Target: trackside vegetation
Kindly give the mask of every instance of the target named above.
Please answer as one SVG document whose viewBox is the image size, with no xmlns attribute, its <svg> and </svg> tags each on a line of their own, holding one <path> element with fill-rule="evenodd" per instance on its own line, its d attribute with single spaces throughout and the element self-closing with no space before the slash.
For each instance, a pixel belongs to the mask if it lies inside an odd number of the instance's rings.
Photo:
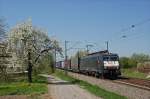
<svg viewBox="0 0 150 99">
<path fill-rule="evenodd" d="M 145 54 L 141 53 L 137 54 L 138 53 L 134 53 L 132 56 L 128 57 L 120 57 L 120 65 L 122 69 L 122 75 L 128 77 L 135 78 L 146 79 L 150 79 L 148 78 L 147 77 L 147 76 L 150 71 L 149 72 L 150 68 L 150 55 Z"/>
<path fill-rule="evenodd" d="M 130 69 L 122 69 L 122 75 L 127 77 L 136 78 L 144 79 L 148 79 L 150 78 L 146 78 L 147 74 L 140 72 L 136 70 Z"/>
<path fill-rule="evenodd" d="M 66 74 L 62 71 L 57 70 L 54 75 L 55 76 L 56 76 L 64 80 L 71 82 L 71 83 L 79 85 L 80 87 L 85 89 L 91 93 L 99 97 L 101 97 L 105 99 L 127 99 L 127 97 L 123 96 L 120 95 L 113 92 L 111 92 L 99 87 L 100 86 L 94 85 L 93 85 L 84 81 L 76 79 L 68 75 L 64 75 Z"/>
<path fill-rule="evenodd" d="M 140 53 L 141 54 L 134 53 L 132 56 L 128 57 L 120 57 L 120 64 L 122 67 L 123 68 L 137 68 L 137 64 L 139 63 L 143 63 L 149 61 L 150 61 L 150 56 L 146 54 Z"/>
</svg>

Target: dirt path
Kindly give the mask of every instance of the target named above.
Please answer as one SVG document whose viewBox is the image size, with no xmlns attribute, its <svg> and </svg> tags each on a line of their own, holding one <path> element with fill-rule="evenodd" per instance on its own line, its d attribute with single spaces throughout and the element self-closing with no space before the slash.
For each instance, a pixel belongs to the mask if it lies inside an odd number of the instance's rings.
<svg viewBox="0 0 150 99">
<path fill-rule="evenodd" d="M 68 82 L 61 80 L 53 76 L 49 76 L 48 78 L 49 82 L 50 83 L 48 87 L 49 87 L 49 94 L 51 95 L 52 99 L 102 99 L 91 94 L 85 90 L 81 88 L 77 85 L 72 84 Z"/>
</svg>

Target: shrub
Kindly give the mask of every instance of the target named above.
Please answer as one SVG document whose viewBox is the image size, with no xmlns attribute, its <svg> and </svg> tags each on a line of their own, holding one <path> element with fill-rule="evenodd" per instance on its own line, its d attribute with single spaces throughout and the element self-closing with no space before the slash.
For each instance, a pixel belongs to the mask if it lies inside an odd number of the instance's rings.
<svg viewBox="0 0 150 99">
<path fill-rule="evenodd" d="M 35 66 L 34 65 L 34 70 L 33 68 L 34 71 L 33 72 L 36 76 L 36 74 L 45 73 L 51 73 L 52 66 L 54 65 L 53 61 L 54 62 L 52 53 L 47 54 L 40 57 L 42 58 L 40 59 L 38 64 Z"/>
<path fill-rule="evenodd" d="M 126 57 L 122 57 L 121 59 L 120 57 L 120 65 L 124 68 L 129 68 L 136 67 L 137 66 L 137 62 L 134 60 L 130 58 Z"/>
<path fill-rule="evenodd" d="M 120 60 L 120 65 L 124 68 L 128 68 L 137 67 L 137 65 L 138 63 L 143 63 L 149 61 L 150 60 L 150 56 L 142 53 L 141 54 L 137 54 L 135 53 L 130 57 L 121 57 Z M 142 65 L 140 64 L 139 65 L 138 67 Z M 145 65 L 141 64 L 143 65 L 143 66 Z"/>
</svg>

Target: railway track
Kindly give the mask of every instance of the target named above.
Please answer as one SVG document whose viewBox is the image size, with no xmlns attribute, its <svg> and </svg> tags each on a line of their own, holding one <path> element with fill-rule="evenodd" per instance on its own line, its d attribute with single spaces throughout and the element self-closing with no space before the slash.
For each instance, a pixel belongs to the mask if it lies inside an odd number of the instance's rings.
<svg viewBox="0 0 150 99">
<path fill-rule="evenodd" d="M 136 78 L 122 77 L 124 76 L 120 77 L 119 77 L 115 79 L 107 78 L 104 79 L 107 80 L 108 80 L 115 83 L 124 84 L 130 86 L 131 86 L 142 89 L 150 91 L 150 80 Z M 85 75 L 88 76 L 90 75 Z M 82 74 L 81 73 L 81 75 L 82 75 Z M 93 77 L 94 77 L 94 76 L 93 75 Z"/>
<path fill-rule="evenodd" d="M 97 78 L 91 75 L 90 76 L 82 74 L 70 72 L 68 72 L 68 75 L 80 80 L 82 80 L 94 85 L 96 85 L 100 87 L 105 89 L 106 90 L 120 94 L 120 95 L 127 96 L 127 98 L 132 99 L 150 99 L 150 91 L 147 87 L 146 89 L 142 84 L 141 86 L 133 83 L 129 85 L 130 84 L 120 83 L 119 80 L 120 81 L 127 79 L 127 78 L 110 79 L 104 78 L 106 79 L 103 79 Z M 145 81 L 144 79 L 145 84 L 147 82 L 148 86 L 149 85 L 149 81 L 148 83 L 147 80 Z M 143 79 L 142 82 L 140 81 L 142 83 L 143 83 Z M 114 82 L 117 81 L 119 81 L 118 82 Z M 135 80 L 134 81 L 135 83 Z"/>
<path fill-rule="evenodd" d="M 104 80 L 107 80 L 112 82 L 126 85 L 131 86 L 142 89 L 150 91 L 150 80 L 136 78 L 132 78 L 126 77 L 120 76 L 122 77 L 114 78 L 116 79 L 112 78 L 114 79 L 110 78 L 104 78 Z M 76 74 L 82 75 L 94 77 L 95 76 L 83 74 L 78 73 Z M 72 71 L 67 71 L 70 72 Z M 74 71 L 73 73 L 75 73 Z M 101 79 L 100 77 L 99 79 Z"/>
<path fill-rule="evenodd" d="M 124 84 L 130 86 L 131 86 L 142 89 L 150 91 L 150 80 L 135 78 L 133 78 L 121 76 L 120 77 L 113 79 L 115 78 L 111 79 L 113 78 L 107 78 L 107 77 L 103 79 L 108 80 L 115 83 Z M 90 75 L 85 75 L 88 76 Z"/>
<path fill-rule="evenodd" d="M 113 82 L 121 84 L 123 84 L 135 87 L 146 90 L 150 91 L 150 80 L 141 79 L 135 78 L 121 77 L 121 78 L 114 80 L 113 81 Z"/>
<path fill-rule="evenodd" d="M 135 78 L 133 78 L 120 76 L 120 77 L 113 79 L 115 78 L 111 79 L 112 78 L 107 78 L 105 79 L 111 81 L 115 83 L 124 84 L 130 86 L 131 86 L 142 89 L 150 91 L 150 80 Z"/>
<path fill-rule="evenodd" d="M 150 80 L 136 78 L 124 77 L 123 76 L 119 77 L 114 79 L 115 78 L 111 79 L 113 78 L 105 78 L 105 79 L 115 83 L 124 84 L 130 86 L 136 87 L 142 89 L 150 91 Z"/>
</svg>

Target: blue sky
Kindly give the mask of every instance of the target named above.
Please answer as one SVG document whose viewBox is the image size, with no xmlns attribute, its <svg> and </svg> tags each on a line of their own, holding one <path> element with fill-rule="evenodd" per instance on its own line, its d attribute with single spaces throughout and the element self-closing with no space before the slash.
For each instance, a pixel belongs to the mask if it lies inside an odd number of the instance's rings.
<svg viewBox="0 0 150 99">
<path fill-rule="evenodd" d="M 34 25 L 41 27 L 47 30 L 50 36 L 54 36 L 62 42 L 62 45 L 65 39 L 71 42 L 67 44 L 69 48 L 73 45 L 77 48 L 83 47 L 87 44 L 92 44 L 95 46 L 91 48 L 91 51 L 96 51 L 105 49 L 106 47 L 105 41 L 109 40 L 110 51 L 117 53 L 121 56 L 128 56 L 135 52 L 138 53 L 143 53 L 150 54 L 150 21 L 144 21 L 150 18 L 150 0 L 0 0 L 0 16 L 5 17 L 10 28 L 19 22 L 26 20 L 31 17 Z M 126 31 L 122 32 L 123 29 L 129 28 L 133 25 L 141 22 L 145 23 L 138 25 L 133 28 Z M 69 54 L 73 53 L 77 50 L 70 50 Z M 120 37 L 124 35 L 128 36 L 125 39 Z M 80 41 L 80 44 L 75 42 Z"/>
</svg>

